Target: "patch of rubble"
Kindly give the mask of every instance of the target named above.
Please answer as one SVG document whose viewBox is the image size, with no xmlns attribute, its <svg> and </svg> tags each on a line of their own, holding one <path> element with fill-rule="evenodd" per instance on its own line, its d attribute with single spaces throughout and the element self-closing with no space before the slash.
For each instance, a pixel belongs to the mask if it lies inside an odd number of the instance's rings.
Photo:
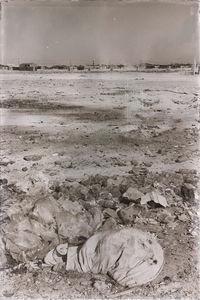
<svg viewBox="0 0 200 300">
<path fill-rule="evenodd" d="M 198 181 L 198 176 L 196 170 L 180 170 L 175 173 L 150 173 L 147 168 L 134 167 L 126 176 L 117 176 L 109 177 L 97 174 L 76 182 L 65 181 L 49 183 L 48 190 L 41 191 L 33 197 L 18 189 L 14 184 L 10 184 L 5 178 L 0 181 L 2 199 L 1 212 L 2 229 L 3 237 L 0 241 L 0 248 L 1 268 L 7 264 L 7 256 L 11 256 L 16 262 L 25 262 L 38 260 L 43 258 L 45 254 L 57 244 L 67 242 L 74 245 L 80 245 L 96 231 L 114 229 L 123 226 L 138 226 L 142 228 L 146 225 L 155 227 L 157 231 L 166 227 L 173 229 L 180 224 L 188 224 L 188 231 L 194 232 L 195 212 L 197 205 L 196 193 Z"/>
</svg>

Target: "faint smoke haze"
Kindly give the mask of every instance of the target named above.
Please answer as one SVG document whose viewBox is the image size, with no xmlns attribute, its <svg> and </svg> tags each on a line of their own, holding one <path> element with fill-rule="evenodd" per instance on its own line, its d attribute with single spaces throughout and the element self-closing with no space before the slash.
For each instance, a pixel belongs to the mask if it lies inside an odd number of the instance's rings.
<svg viewBox="0 0 200 300">
<path fill-rule="evenodd" d="M 3 39 L 1 33 L 1 49 L 4 53 L 4 58 L 0 55 L 4 63 L 34 62 L 44 64 L 91 63 L 94 59 L 96 63 L 118 63 L 133 64 L 141 62 L 167 63 L 176 62 L 193 62 L 194 58 L 199 61 L 199 30 L 198 25 L 199 13 L 198 4 L 185 5 L 177 3 L 161 3 L 138 1 L 134 3 L 115 1 L 82 1 L 64 2 L 45 2 L 41 1 L 36 4 L 32 1 L 28 3 L 11 1 L 4 5 L 3 17 L 4 23 L 1 19 L 1 30 L 3 28 Z"/>
</svg>

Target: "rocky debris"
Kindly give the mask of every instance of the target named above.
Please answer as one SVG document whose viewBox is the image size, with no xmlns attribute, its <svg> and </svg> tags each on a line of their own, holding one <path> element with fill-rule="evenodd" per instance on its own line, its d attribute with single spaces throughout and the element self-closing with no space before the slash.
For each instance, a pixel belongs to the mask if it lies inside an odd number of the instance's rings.
<svg viewBox="0 0 200 300">
<path fill-rule="evenodd" d="M 170 174 L 160 173 L 152 174 L 145 168 L 138 167 L 134 169 L 134 173 L 127 176 L 114 176 L 109 178 L 106 176 L 91 176 L 79 182 L 69 181 L 60 182 L 58 181 L 50 185 L 50 189 L 45 195 L 41 194 L 38 200 L 36 196 L 26 197 L 23 194 L 20 201 L 14 203 L 6 210 L 7 218 L 4 228 L 5 233 L 6 251 L 17 261 L 24 262 L 40 258 L 51 248 L 58 243 L 62 243 L 69 242 L 75 245 L 81 244 L 96 231 L 100 230 L 104 231 L 117 228 L 123 225 L 147 226 L 151 226 L 153 232 L 155 227 L 168 228 L 176 230 L 177 226 L 186 223 L 190 218 L 184 211 L 185 207 L 181 197 L 174 193 L 174 190 L 180 194 L 181 186 L 185 186 L 184 195 L 188 195 L 187 189 L 191 190 L 191 184 L 184 182 L 185 177 L 190 178 L 192 173 L 182 172 Z M 196 179 L 195 174 L 192 179 Z"/>
<path fill-rule="evenodd" d="M 184 200 L 189 201 L 194 201 L 195 199 L 195 188 L 192 184 L 188 183 L 184 183 L 181 188 L 181 193 L 184 199 Z"/>
<path fill-rule="evenodd" d="M 37 161 L 41 160 L 42 156 L 43 155 L 28 155 L 24 157 L 24 160 L 27 161 Z"/>
<path fill-rule="evenodd" d="M 68 241 L 71 243 L 78 244 L 88 237 L 102 224 L 103 216 L 99 208 L 91 206 L 86 210 L 79 202 L 75 201 L 73 202 L 63 196 L 56 200 L 52 197 L 46 195 L 33 203 L 33 199 L 25 199 L 20 203 L 16 203 L 9 208 L 6 213 L 9 218 L 9 220 L 4 227 L 6 245 L 6 249 L 15 260 L 24 262 L 38 258 L 42 258 L 47 250 L 58 243 Z"/>
<path fill-rule="evenodd" d="M 123 201 L 130 202 L 134 202 L 140 199 L 145 195 L 137 189 L 135 188 L 129 187 L 127 191 L 123 194 L 122 199 L 123 197 Z"/>
<path fill-rule="evenodd" d="M 155 190 L 156 191 L 153 191 L 142 196 L 141 199 L 141 205 L 146 204 L 150 202 L 154 202 L 154 203 L 164 207 L 167 207 L 168 205 L 166 198 L 159 193 L 159 192 Z"/>
<path fill-rule="evenodd" d="M 34 260 L 39 258 L 42 259 L 46 251 L 50 250 L 53 244 L 55 246 L 58 242 L 58 238 L 53 227 L 48 226 L 41 223 L 36 220 L 29 217 L 26 217 L 22 214 L 18 216 L 17 220 L 13 220 L 5 226 L 6 249 L 15 260 L 19 262 L 19 261 L 26 262 L 30 260 Z"/>
</svg>

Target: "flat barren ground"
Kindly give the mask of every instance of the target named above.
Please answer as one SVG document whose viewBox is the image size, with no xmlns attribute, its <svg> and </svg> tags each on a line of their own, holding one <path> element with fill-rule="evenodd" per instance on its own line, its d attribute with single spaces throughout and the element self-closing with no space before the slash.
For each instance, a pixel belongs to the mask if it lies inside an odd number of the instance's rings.
<svg viewBox="0 0 200 300">
<path fill-rule="evenodd" d="M 199 113 L 199 77 L 175 73 L 56 73 L 51 74 L 10 72 L 0 74 L 1 96 L 1 160 L 0 164 L 2 201 L 0 213 L 4 240 L 8 238 L 8 225 L 19 233 L 19 223 L 32 211 L 39 198 L 47 201 L 46 211 L 48 211 L 48 199 L 55 201 L 69 201 L 79 208 L 81 205 L 88 214 L 95 208 L 100 216 L 99 223 L 90 225 L 90 230 L 81 228 L 81 234 L 72 228 L 69 239 L 73 244 L 80 244 L 80 238 L 86 238 L 96 231 L 127 226 L 136 227 L 156 234 L 165 252 L 165 264 L 163 270 L 155 280 L 147 285 L 135 288 L 132 292 L 121 297 L 128 298 L 148 297 L 157 298 L 184 298 L 197 299 L 199 295 L 198 248 L 198 205 Z M 58 271 L 40 267 L 35 269 L 26 263 L 13 249 L 13 245 L 6 244 L 8 263 L 0 272 L 1 292 L 2 297 L 14 299 L 57 299 L 106 297 L 125 290 L 107 276 Z M 124 193 L 131 187 L 145 194 L 154 190 L 165 196 L 169 207 L 142 205 L 136 201 L 124 201 Z M 39 258 L 44 254 L 41 250 Z"/>
</svg>

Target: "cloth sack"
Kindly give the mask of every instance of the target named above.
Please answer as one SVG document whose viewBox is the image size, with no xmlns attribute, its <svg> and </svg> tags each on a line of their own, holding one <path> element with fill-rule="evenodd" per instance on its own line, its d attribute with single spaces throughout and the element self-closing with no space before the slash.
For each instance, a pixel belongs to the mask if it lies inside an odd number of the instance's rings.
<svg viewBox="0 0 200 300">
<path fill-rule="evenodd" d="M 151 281 L 157 277 L 161 270 L 164 262 L 164 254 L 161 247 L 153 235 L 133 228 L 125 228 L 125 229 L 102 232 L 97 233 L 89 238 L 81 247 L 69 247 L 67 251 L 66 270 L 76 270 L 80 272 L 86 272 L 106 274 L 110 276 L 120 284 L 124 286 L 132 287 L 132 286 L 144 284 Z"/>
</svg>

